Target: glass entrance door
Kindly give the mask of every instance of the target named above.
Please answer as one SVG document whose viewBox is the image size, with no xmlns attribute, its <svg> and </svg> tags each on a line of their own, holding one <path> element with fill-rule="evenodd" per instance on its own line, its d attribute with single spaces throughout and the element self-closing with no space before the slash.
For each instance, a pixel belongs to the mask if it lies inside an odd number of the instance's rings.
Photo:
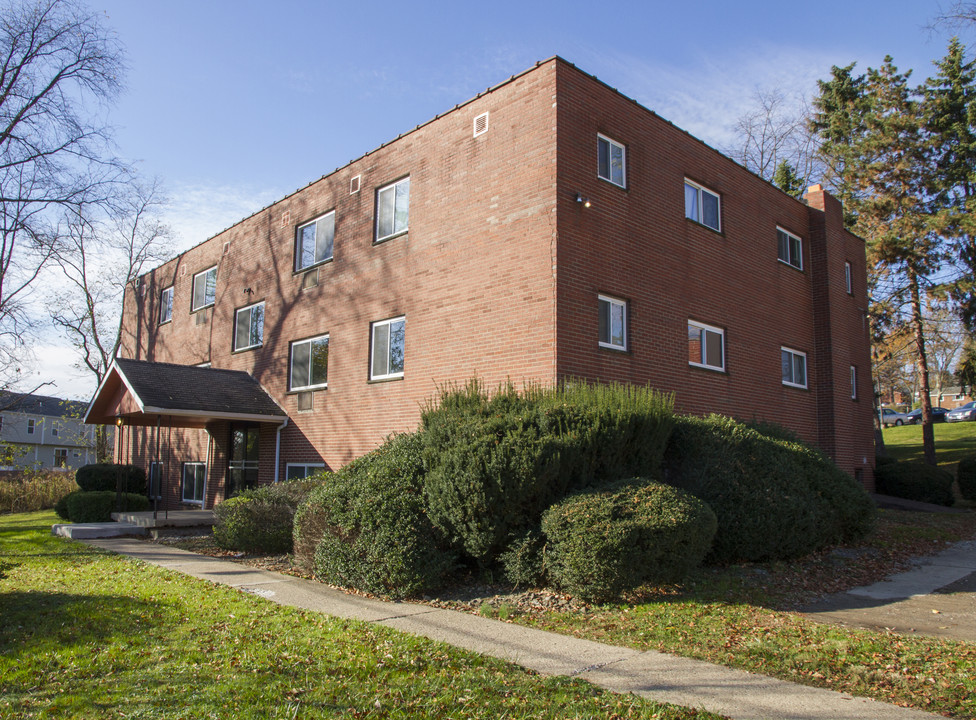
<svg viewBox="0 0 976 720">
<path fill-rule="evenodd" d="M 245 426 L 231 425 L 230 456 L 228 466 L 227 488 L 226 497 L 232 497 L 246 489 L 256 487 L 258 477 L 260 434 L 260 428 L 256 426 Z"/>
</svg>

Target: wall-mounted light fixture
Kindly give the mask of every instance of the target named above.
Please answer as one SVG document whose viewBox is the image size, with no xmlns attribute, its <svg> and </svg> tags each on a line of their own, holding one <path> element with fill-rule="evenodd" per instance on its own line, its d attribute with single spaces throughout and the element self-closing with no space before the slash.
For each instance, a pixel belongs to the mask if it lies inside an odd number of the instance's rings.
<svg viewBox="0 0 976 720">
<path fill-rule="evenodd" d="M 593 205 L 589 199 L 582 196 L 578 191 L 576 194 L 576 202 L 581 204 L 585 208 L 589 208 Z"/>
<path fill-rule="evenodd" d="M 249 287 L 247 287 L 243 289 L 243 293 L 246 294 L 250 295 L 252 293 L 252 289 Z"/>
</svg>

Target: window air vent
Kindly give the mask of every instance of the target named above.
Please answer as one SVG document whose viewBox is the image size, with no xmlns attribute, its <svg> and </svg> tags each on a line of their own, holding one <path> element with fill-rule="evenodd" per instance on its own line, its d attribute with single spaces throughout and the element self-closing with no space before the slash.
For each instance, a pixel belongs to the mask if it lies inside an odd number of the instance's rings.
<svg viewBox="0 0 976 720">
<path fill-rule="evenodd" d="M 291 219 L 290 212 L 286 212 L 282 213 L 280 223 L 280 228 L 285 228 L 289 227 L 291 223 Z"/>
<path fill-rule="evenodd" d="M 350 194 L 354 194 L 360 192 L 361 180 L 361 174 L 351 178 L 350 181 Z"/>
<path fill-rule="evenodd" d="M 488 130 L 488 125 L 489 113 L 486 112 L 474 118 L 473 125 L 473 136 L 476 137 L 484 133 Z"/>
<path fill-rule="evenodd" d="M 203 325 L 207 323 L 208 317 L 208 309 L 204 309 L 195 313 L 195 325 Z"/>
<path fill-rule="evenodd" d="M 313 408 L 313 392 L 308 391 L 304 392 L 298 393 L 296 397 L 298 411 L 311 411 Z"/>
<path fill-rule="evenodd" d="M 315 268 L 303 274 L 302 283 L 302 290 L 314 287 L 318 285 L 318 268 Z"/>
</svg>

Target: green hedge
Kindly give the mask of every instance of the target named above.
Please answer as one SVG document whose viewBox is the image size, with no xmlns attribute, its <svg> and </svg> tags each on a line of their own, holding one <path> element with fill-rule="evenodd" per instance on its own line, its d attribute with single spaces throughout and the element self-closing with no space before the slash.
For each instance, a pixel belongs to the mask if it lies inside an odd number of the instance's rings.
<svg viewBox="0 0 976 720">
<path fill-rule="evenodd" d="M 79 487 L 84 491 L 116 491 L 121 476 L 122 488 L 123 492 L 146 494 L 147 490 L 146 474 L 143 468 L 132 465 L 120 465 L 108 463 L 84 465 L 76 470 L 75 479 Z"/>
<path fill-rule="evenodd" d="M 957 480 L 961 496 L 965 499 L 971 501 L 976 501 L 976 455 L 970 455 L 961 459 L 958 465 L 957 472 Z"/>
<path fill-rule="evenodd" d="M 667 452 L 667 481 L 688 491 L 708 504 L 717 515 L 718 527 L 709 562 L 724 563 L 798 557 L 828 545 L 864 536 L 873 526 L 875 507 L 864 489 L 819 452 L 805 445 L 764 435 L 730 418 L 719 416 L 704 418 L 679 416 Z"/>
<path fill-rule="evenodd" d="M 542 529 L 548 541 L 546 558 L 550 575 L 560 587 L 586 600 L 601 602 L 616 599 L 622 592 L 633 589 L 647 582 L 671 582 L 679 580 L 702 561 L 709 549 L 716 530 L 716 516 L 705 503 L 674 487 L 638 478 L 611 484 L 601 489 L 568 497 L 547 510 L 542 517 Z"/>
<path fill-rule="evenodd" d="M 286 553 L 292 551 L 294 516 L 298 507 L 321 481 L 312 478 L 277 483 L 246 490 L 238 496 L 217 504 L 214 508 L 215 524 L 213 530 L 215 541 L 220 547 L 249 552 Z"/>
<path fill-rule="evenodd" d="M 443 392 L 436 407 L 430 405 L 422 414 L 421 433 L 426 473 L 424 488 L 430 519 L 454 547 L 482 565 L 491 565 L 515 538 L 537 526 L 543 510 L 569 493 L 597 482 L 619 477 L 657 474 L 673 420 L 671 398 L 644 387 L 576 383 L 553 389 L 529 388 L 519 393 L 510 385 L 490 394 L 474 381 L 467 386 Z"/>
<path fill-rule="evenodd" d="M 875 468 L 876 486 L 879 493 L 896 497 L 947 506 L 953 505 L 955 500 L 952 490 L 953 479 L 950 472 L 923 462 L 899 462 Z"/>
<path fill-rule="evenodd" d="M 295 530 L 296 553 L 306 554 L 311 546 L 315 546 L 313 563 L 317 577 L 326 582 L 391 597 L 409 596 L 438 586 L 446 573 L 454 567 L 454 555 L 449 552 L 424 511 L 420 438 L 415 433 L 392 437 L 384 445 L 331 475 L 328 482 L 316 488 L 296 515 Z"/>
<path fill-rule="evenodd" d="M 148 510 L 150 506 L 148 498 L 144 495 L 133 493 L 123 493 L 119 497 L 115 491 L 76 491 L 65 497 L 63 506 L 70 521 L 76 523 L 108 522 L 112 520 L 111 516 L 112 512 L 139 512 Z"/>
</svg>

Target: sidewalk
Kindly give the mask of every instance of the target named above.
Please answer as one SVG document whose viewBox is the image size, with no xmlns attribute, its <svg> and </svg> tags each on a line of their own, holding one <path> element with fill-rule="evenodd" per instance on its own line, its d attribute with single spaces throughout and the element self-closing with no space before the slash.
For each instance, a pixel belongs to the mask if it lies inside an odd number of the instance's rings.
<svg viewBox="0 0 976 720">
<path fill-rule="evenodd" d="M 610 646 L 467 614 L 418 604 L 378 601 L 344 593 L 319 583 L 268 571 L 252 569 L 234 563 L 130 538 L 87 539 L 88 544 L 205 580 L 234 587 L 283 605 L 374 623 L 506 660 L 544 674 L 578 677 L 615 692 L 630 692 L 657 701 L 704 709 L 739 720 L 930 720 L 938 716 L 831 691 L 814 688 L 667 654 Z"/>
</svg>

